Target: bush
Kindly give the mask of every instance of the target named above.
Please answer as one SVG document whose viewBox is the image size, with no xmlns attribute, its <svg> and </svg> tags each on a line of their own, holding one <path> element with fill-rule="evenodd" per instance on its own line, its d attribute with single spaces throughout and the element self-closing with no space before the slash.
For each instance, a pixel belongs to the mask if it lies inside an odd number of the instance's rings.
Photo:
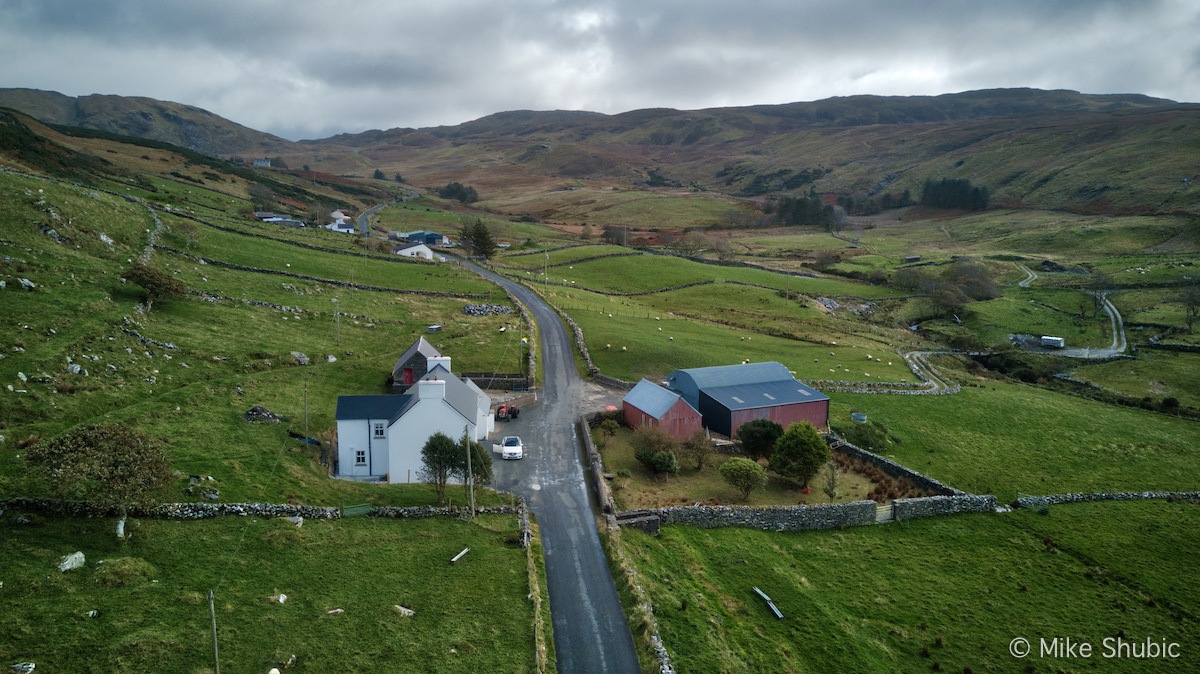
<svg viewBox="0 0 1200 674">
<path fill-rule="evenodd" d="M 767 481 L 767 477 L 765 469 L 755 461 L 741 457 L 733 457 L 720 466 L 719 471 L 722 477 L 731 485 L 738 489 L 744 500 L 748 499 L 750 492 L 765 485 Z"/>
<path fill-rule="evenodd" d="M 775 450 L 770 459 L 771 470 L 806 486 L 811 479 L 830 457 L 828 446 L 810 423 L 802 422 L 790 426 L 775 444 Z"/>
<path fill-rule="evenodd" d="M 675 453 L 679 446 L 677 442 L 662 430 L 652 426 L 642 426 L 635 431 L 632 440 L 635 458 L 655 474 L 677 474 L 679 470 L 679 464 Z"/>
<path fill-rule="evenodd" d="M 784 430 L 781 425 L 768 419 L 757 419 L 739 426 L 735 434 L 737 440 L 741 443 L 743 452 L 752 460 L 768 457 L 774 449 L 775 444 L 779 437 L 783 435 Z"/>
</svg>

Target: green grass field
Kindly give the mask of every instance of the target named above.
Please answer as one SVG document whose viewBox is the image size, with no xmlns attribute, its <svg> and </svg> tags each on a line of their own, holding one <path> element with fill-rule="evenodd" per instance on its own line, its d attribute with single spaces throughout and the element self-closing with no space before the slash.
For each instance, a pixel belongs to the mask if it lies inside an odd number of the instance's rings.
<svg viewBox="0 0 1200 674">
<path fill-rule="evenodd" d="M 5 559 L 0 618 L 0 659 L 8 664 L 32 660 L 40 671 L 105 672 L 198 672 L 213 671 L 207 591 L 214 590 L 221 671 L 262 673 L 295 655 L 299 671 L 536 671 L 533 610 L 525 551 L 519 545 L 516 517 L 482 516 L 471 522 L 440 518 L 402 521 L 362 518 L 334 521 L 307 520 L 301 529 L 282 519 L 228 517 L 191 522 L 143 520 L 125 545 L 114 542 L 110 520 L 64 520 L 33 516 L 33 524 L 17 525 L 11 512 L 0 518 L 0 555 Z M 86 567 L 61 574 L 56 567 L 61 557 L 79 550 L 87 557 Z M 458 565 L 447 561 L 466 546 L 472 550 Z M 413 617 L 400 616 L 395 604 L 415 610 Z M 270 598 L 287 594 L 285 604 Z"/>
<path fill-rule="evenodd" d="M 1030 513 L 957 516 L 835 531 L 772 533 L 733 528 L 706 530 L 666 526 L 657 539 L 628 528 L 621 533 L 623 549 L 637 564 L 641 582 L 651 599 L 660 631 L 677 671 L 898 672 L 949 671 L 1074 671 L 1078 663 L 1091 671 L 1175 671 L 1200 666 L 1200 654 L 1194 651 L 1200 632 L 1193 617 L 1200 608 L 1190 578 L 1189 539 L 1200 528 L 1200 510 L 1195 505 L 1150 502 L 1055 506 L 1049 518 Z M 1120 635 L 1130 639 L 1164 639 L 1182 644 L 1182 659 L 1132 662 L 1100 658 L 1102 639 Z M 1077 663 L 1038 657 L 1039 640 L 1067 636 L 1095 642 L 1095 657 Z M 1018 636 L 1031 640 L 1036 652 L 1024 661 L 1011 657 L 1008 644 Z M 751 587 L 766 591 L 786 617 L 777 621 Z"/>
<path fill-rule="evenodd" d="M 845 423 L 851 409 L 861 409 L 902 440 L 893 457 L 905 465 L 966 491 L 993 494 L 1004 503 L 1017 495 L 1074 492 L 1164 490 L 1186 491 L 1200 489 L 1200 457 L 1195 450 L 1200 434 L 1200 425 L 1193 421 L 1110 405 L 1029 386 L 984 380 L 977 387 L 965 385 L 960 394 L 948 396 L 904 396 L 837 394 L 831 396 L 831 420 Z"/>
</svg>

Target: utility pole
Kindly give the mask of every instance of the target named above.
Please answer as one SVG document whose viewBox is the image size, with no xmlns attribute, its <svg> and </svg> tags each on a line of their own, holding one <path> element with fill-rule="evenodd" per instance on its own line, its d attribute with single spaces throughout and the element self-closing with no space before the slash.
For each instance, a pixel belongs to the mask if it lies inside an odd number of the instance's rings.
<svg viewBox="0 0 1200 674">
<path fill-rule="evenodd" d="M 211 622 L 212 644 L 214 663 L 214 670 L 215 674 L 220 674 L 217 635 L 217 627 L 214 604 L 214 593 L 211 589 L 208 594 L 208 598 Z"/>
<path fill-rule="evenodd" d="M 335 315 L 335 342 L 337 346 L 340 346 L 340 314 L 338 302 L 338 298 L 333 298 L 332 301 L 334 305 Z"/>
<path fill-rule="evenodd" d="M 467 474 L 469 497 L 469 506 L 471 517 L 475 517 L 475 501 L 473 492 L 474 476 L 472 466 L 473 442 L 469 436 L 468 427 L 464 425 L 464 443 L 467 454 Z"/>
</svg>

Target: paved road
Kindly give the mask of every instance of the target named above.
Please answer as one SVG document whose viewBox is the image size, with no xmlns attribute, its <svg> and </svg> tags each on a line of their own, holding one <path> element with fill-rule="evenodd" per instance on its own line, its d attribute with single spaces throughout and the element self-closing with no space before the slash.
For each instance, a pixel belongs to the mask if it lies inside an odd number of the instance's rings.
<svg viewBox="0 0 1200 674">
<path fill-rule="evenodd" d="M 362 213 L 357 220 L 357 224 L 363 236 L 370 236 L 370 227 L 369 218 L 373 215 L 387 206 L 387 204 L 380 204 L 370 208 Z"/>
<path fill-rule="evenodd" d="M 581 410 L 585 385 L 575 369 L 571 340 L 562 322 L 538 295 L 522 286 L 468 263 L 469 267 L 508 289 L 530 309 L 540 328 L 544 384 L 535 404 L 524 407 L 517 421 L 497 423 L 497 435 L 520 434 L 526 442 L 526 458 L 519 461 L 496 460 L 495 487 L 523 496 L 538 519 L 543 543 L 558 670 L 567 674 L 599 672 L 640 672 L 631 635 L 597 533 L 595 514 L 584 476 L 583 465 L 574 423 Z"/>
</svg>

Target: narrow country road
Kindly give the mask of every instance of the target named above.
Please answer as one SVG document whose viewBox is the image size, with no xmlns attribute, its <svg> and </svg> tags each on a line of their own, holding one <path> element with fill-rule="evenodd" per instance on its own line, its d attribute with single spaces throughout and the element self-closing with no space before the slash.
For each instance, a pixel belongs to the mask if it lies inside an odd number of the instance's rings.
<svg viewBox="0 0 1200 674">
<path fill-rule="evenodd" d="M 1098 294 L 1103 309 L 1109 317 L 1113 338 L 1110 346 L 1105 348 L 1070 348 L 1060 350 L 1057 355 L 1075 358 L 1092 359 L 1100 359 L 1109 358 L 1124 353 L 1128 346 L 1122 317 L 1119 312 L 1109 299 L 1107 291 Z"/>
<path fill-rule="evenodd" d="M 641 671 L 631 635 L 596 529 L 596 517 L 585 479 L 575 421 L 582 410 L 584 384 L 575 367 L 572 345 L 568 332 L 554 311 L 534 291 L 469 263 L 463 264 L 510 291 L 530 310 L 540 329 L 543 384 L 536 403 L 525 407 L 517 421 L 498 422 L 496 435 L 519 434 L 525 439 L 526 457 L 518 461 L 495 461 L 495 487 L 522 496 L 537 518 L 543 544 L 558 670 L 566 674 Z"/>
<path fill-rule="evenodd" d="M 1019 287 L 1029 288 L 1032 282 L 1038 278 L 1038 274 L 1024 265 L 1020 264 L 1016 264 L 1016 267 L 1027 275 L 1026 278 L 1018 282 Z"/>
</svg>

